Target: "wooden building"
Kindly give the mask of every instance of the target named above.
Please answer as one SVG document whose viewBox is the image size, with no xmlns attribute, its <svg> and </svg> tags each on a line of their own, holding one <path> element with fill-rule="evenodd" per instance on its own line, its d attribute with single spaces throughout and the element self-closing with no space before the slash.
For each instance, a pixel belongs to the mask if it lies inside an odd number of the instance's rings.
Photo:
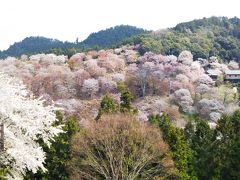
<svg viewBox="0 0 240 180">
<path fill-rule="evenodd" d="M 227 81 L 232 81 L 236 82 L 240 81 L 240 70 L 226 70 L 224 74 L 224 79 Z"/>
</svg>

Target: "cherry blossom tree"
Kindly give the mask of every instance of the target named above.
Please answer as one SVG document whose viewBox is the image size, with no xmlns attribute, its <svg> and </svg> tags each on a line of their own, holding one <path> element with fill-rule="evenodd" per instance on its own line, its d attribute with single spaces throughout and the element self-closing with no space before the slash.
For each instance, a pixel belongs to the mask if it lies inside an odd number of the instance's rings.
<svg viewBox="0 0 240 180">
<path fill-rule="evenodd" d="M 85 60 L 86 56 L 84 53 L 78 53 L 76 54 L 75 54 L 67 61 L 70 68 L 73 70 L 79 69 L 81 66 L 83 61 Z"/>
<path fill-rule="evenodd" d="M 100 77 L 99 80 L 100 92 L 103 94 L 109 93 L 113 93 L 116 92 L 117 88 L 117 83 L 109 79 L 104 77 Z"/>
<path fill-rule="evenodd" d="M 141 93 L 140 91 L 140 96 L 144 97 L 146 95 L 147 91 L 148 84 L 149 84 L 152 72 L 155 70 L 155 66 L 153 62 L 145 62 L 139 69 L 138 67 L 138 71 L 136 73 L 135 77 L 135 81 L 137 85 L 140 89 Z"/>
<path fill-rule="evenodd" d="M 202 74 L 197 81 L 199 84 L 205 84 L 209 86 L 215 85 L 214 84 L 214 82 L 210 76 L 206 74 Z"/>
<path fill-rule="evenodd" d="M 45 155 L 43 150 L 37 141 L 40 137 L 46 144 L 50 145 L 52 140 L 54 136 L 58 135 L 62 131 L 60 126 L 54 127 L 53 124 L 56 121 L 55 110 L 58 110 L 53 105 L 49 106 L 44 106 L 44 101 L 40 99 L 33 99 L 33 98 L 26 89 L 24 85 L 16 79 L 11 78 L 4 74 L 0 74 L 0 123 L 4 123 L 4 137 L 5 145 L 4 151 L 0 155 L 0 160 L 3 165 L 9 169 L 10 174 L 8 175 L 8 179 L 20 179 L 22 175 L 24 175 L 26 171 L 31 171 L 35 174 L 38 170 L 47 171 L 44 167 Z"/>
<path fill-rule="evenodd" d="M 190 90 L 184 89 L 180 89 L 176 91 L 175 91 L 174 95 L 174 99 L 177 104 L 182 108 L 183 112 L 189 113 L 190 114 L 194 113 L 194 109 L 192 105 L 193 105 L 193 100 L 189 91 Z"/>
<path fill-rule="evenodd" d="M 97 80 L 93 78 L 89 79 L 88 79 L 83 82 L 82 92 L 85 93 L 83 94 L 91 98 L 92 97 L 99 91 L 99 85 L 98 80 Z"/>
<path fill-rule="evenodd" d="M 207 94 L 205 93 L 209 92 L 210 88 L 208 85 L 204 84 L 200 84 L 200 85 L 196 87 L 196 93 L 200 95 L 200 99 L 202 99 L 204 94 Z"/>
<path fill-rule="evenodd" d="M 200 100 L 197 107 L 199 113 L 201 117 L 211 120 L 215 121 L 220 117 L 222 112 L 223 112 L 225 108 L 223 104 L 215 99 L 207 99 L 203 98 L 205 99 Z"/>
<path fill-rule="evenodd" d="M 92 60 L 85 61 L 85 69 L 92 77 L 96 78 L 100 76 L 104 76 L 106 73 L 106 69 L 104 68 L 99 67 L 96 59 L 90 59 Z"/>
<path fill-rule="evenodd" d="M 178 57 L 178 61 L 183 64 L 187 65 L 191 65 L 191 64 L 193 61 L 193 56 L 190 51 L 182 51 L 179 55 Z"/>
<path fill-rule="evenodd" d="M 124 82 L 125 80 L 125 75 L 120 73 L 114 73 L 112 76 L 112 80 L 116 82 Z"/>
<path fill-rule="evenodd" d="M 230 61 L 228 65 L 228 68 L 232 70 L 236 70 L 239 69 L 239 64 L 235 61 Z"/>
</svg>

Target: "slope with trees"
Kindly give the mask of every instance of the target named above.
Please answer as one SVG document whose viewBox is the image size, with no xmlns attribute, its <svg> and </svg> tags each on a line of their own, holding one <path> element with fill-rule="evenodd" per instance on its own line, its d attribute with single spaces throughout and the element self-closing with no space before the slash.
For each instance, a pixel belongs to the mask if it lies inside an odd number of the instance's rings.
<svg viewBox="0 0 240 180">
<path fill-rule="evenodd" d="M 99 31 L 100 32 L 90 34 L 82 43 L 86 46 L 92 48 L 96 47 L 101 48 L 105 48 L 110 47 L 114 45 L 116 45 L 126 39 L 134 35 L 145 33 L 146 31 L 140 28 L 137 28 L 133 26 L 125 25 L 119 25 L 121 26 L 116 26 L 108 29 Z"/>
<path fill-rule="evenodd" d="M 23 54 L 51 53 L 59 55 L 64 54 L 70 57 L 77 52 L 81 51 L 85 51 L 91 49 L 109 48 L 110 47 L 115 46 L 121 42 L 125 39 L 139 34 L 147 32 L 143 29 L 132 26 L 126 25 L 121 25 L 105 29 L 107 30 L 102 30 L 98 32 L 90 34 L 84 41 L 80 42 L 76 41 L 77 42 L 63 42 L 59 40 L 42 37 L 39 36 L 35 37 L 28 37 L 19 42 L 17 42 L 12 45 L 6 50 L 0 52 L 0 57 L 5 58 L 8 56 L 20 56 Z"/>
<path fill-rule="evenodd" d="M 208 58 L 212 56 L 216 56 L 220 58 L 225 61 L 235 60 L 240 62 L 240 19 L 236 17 L 232 18 L 220 17 L 211 17 L 178 24 L 176 27 L 164 30 L 153 32 L 149 34 L 141 35 L 130 38 L 124 43 L 142 44 L 138 51 L 142 54 L 149 51 L 169 55 L 177 55 L 184 50 L 188 50 L 192 52 L 194 59 L 201 58 Z"/>
</svg>

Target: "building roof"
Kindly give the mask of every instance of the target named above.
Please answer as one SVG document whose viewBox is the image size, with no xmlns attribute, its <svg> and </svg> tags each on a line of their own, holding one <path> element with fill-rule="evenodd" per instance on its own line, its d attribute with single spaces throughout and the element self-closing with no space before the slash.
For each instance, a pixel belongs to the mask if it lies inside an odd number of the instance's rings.
<svg viewBox="0 0 240 180">
<path fill-rule="evenodd" d="M 217 76 L 221 74 L 222 72 L 220 70 L 216 69 L 209 69 L 208 71 L 207 69 L 207 74 L 209 74 L 211 76 Z"/>
<path fill-rule="evenodd" d="M 240 75 L 240 70 L 227 70 L 226 69 L 225 74 L 230 75 Z"/>
</svg>

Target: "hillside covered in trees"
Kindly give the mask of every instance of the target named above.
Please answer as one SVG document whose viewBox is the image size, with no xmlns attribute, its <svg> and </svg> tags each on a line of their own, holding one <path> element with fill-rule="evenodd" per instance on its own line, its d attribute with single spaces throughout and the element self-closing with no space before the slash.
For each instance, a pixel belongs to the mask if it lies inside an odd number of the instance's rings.
<svg viewBox="0 0 240 180">
<path fill-rule="evenodd" d="M 97 48 L 105 48 L 113 46 L 118 44 L 123 41 L 127 38 L 137 34 L 141 34 L 145 32 L 147 32 L 146 31 L 140 28 L 137 28 L 133 26 L 129 26 L 119 25 L 121 26 L 116 26 L 105 30 L 99 31 L 100 32 L 90 34 L 87 38 L 87 39 L 82 42 L 84 46 L 92 48 L 96 47 Z"/>
<path fill-rule="evenodd" d="M 90 34 L 86 39 L 81 42 L 63 42 L 42 37 L 29 37 L 20 42 L 16 43 L 9 47 L 9 49 L 0 53 L 0 57 L 15 56 L 19 56 L 23 54 L 46 53 L 54 53 L 59 55 L 64 54 L 69 56 L 69 57 L 79 51 L 87 51 L 91 49 L 98 50 L 102 48 L 107 48 L 120 46 L 120 44 L 137 44 L 142 45 L 138 48 L 138 52 L 142 55 L 146 52 L 150 51 L 156 53 L 160 53 L 166 55 L 178 55 L 181 51 L 186 50 L 191 51 L 195 59 L 198 58 L 208 58 L 215 55 L 224 61 L 236 60 L 234 61 L 240 61 L 240 19 L 236 17 L 232 18 L 220 17 L 210 17 L 179 24 L 172 28 L 151 32 L 132 26 L 122 25 L 114 27 L 94 33 Z"/>
<path fill-rule="evenodd" d="M 85 40 L 81 42 L 75 41 L 77 42 L 63 42 L 55 39 L 51 39 L 43 37 L 28 37 L 21 41 L 17 42 L 10 46 L 7 50 L 0 52 L 0 57 L 4 58 L 8 56 L 21 56 L 22 54 L 47 53 L 63 54 L 71 56 L 72 55 L 79 51 L 90 49 L 94 49 L 107 48 L 113 46 L 134 35 L 140 34 L 146 32 L 143 29 L 132 26 L 125 25 L 117 26 L 91 34 Z"/>
<path fill-rule="evenodd" d="M 225 180 L 240 179 L 240 158 L 239 154 L 240 144 L 240 108 L 239 104 L 240 78 L 234 74 L 234 78 L 239 78 L 237 82 L 225 79 L 226 72 L 240 72 L 239 64 L 235 58 L 225 59 L 219 54 L 209 54 L 205 57 L 188 50 L 195 44 L 191 41 L 196 37 L 196 44 L 207 34 L 212 34 L 212 38 L 204 38 L 212 44 L 216 39 L 222 37 L 238 43 L 240 37 L 234 32 L 227 35 L 216 33 L 228 28 L 221 23 L 229 22 L 229 29 L 239 29 L 236 18 L 230 19 L 213 17 L 208 19 L 199 20 L 181 24 L 172 29 L 132 37 L 116 47 L 97 50 L 86 50 L 82 51 L 73 48 L 76 53 L 69 57 L 65 54 L 43 53 L 4 58 L 0 62 L 0 120 L 1 124 L 0 153 L 0 179 L 84 179 L 88 180 L 97 179 L 164 179 L 197 180 L 214 179 Z M 235 45 L 223 50 L 229 53 L 235 49 Z M 172 52 L 166 53 L 162 50 L 168 47 L 172 47 Z"/>
<path fill-rule="evenodd" d="M 167 55 L 178 55 L 181 51 L 186 50 L 191 51 L 195 59 L 198 58 L 208 58 L 212 56 L 216 56 L 225 61 L 235 60 L 240 62 L 240 19 L 236 17 L 232 18 L 220 17 L 212 17 L 210 18 L 205 18 L 183 23 L 178 24 L 176 27 L 169 29 L 152 32 L 153 33 L 137 36 L 129 39 L 126 43 L 141 44 L 141 46 L 139 49 L 140 54 L 150 51 Z"/>
</svg>

